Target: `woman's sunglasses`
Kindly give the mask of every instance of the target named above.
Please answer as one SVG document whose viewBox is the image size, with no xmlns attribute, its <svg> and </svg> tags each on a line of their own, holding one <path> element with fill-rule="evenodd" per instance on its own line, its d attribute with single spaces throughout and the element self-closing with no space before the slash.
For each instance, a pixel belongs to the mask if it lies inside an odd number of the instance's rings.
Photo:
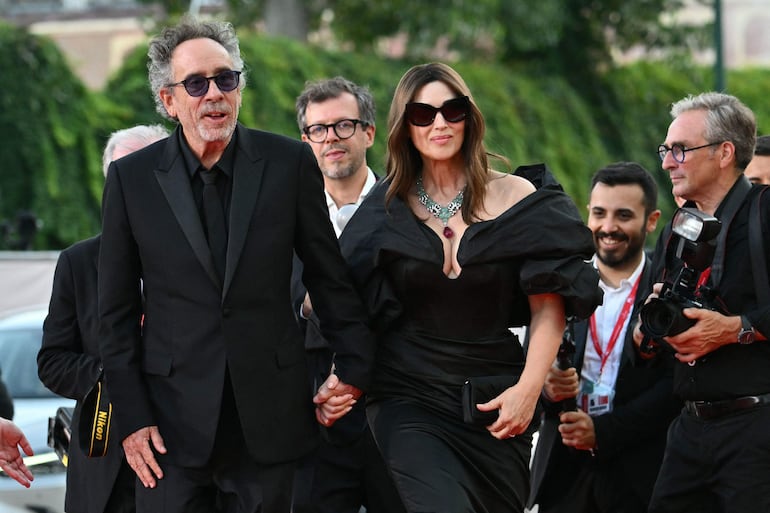
<svg viewBox="0 0 770 513">
<path fill-rule="evenodd" d="M 239 84 L 240 71 L 230 70 L 220 72 L 217 76 L 206 77 L 199 75 L 195 75 L 191 76 L 185 80 L 175 83 L 169 84 L 168 87 L 182 85 L 190 96 L 195 97 L 205 96 L 209 89 L 209 82 L 213 80 L 221 92 L 229 92 L 235 90 Z"/>
<path fill-rule="evenodd" d="M 443 118 L 448 122 L 458 122 L 466 118 L 470 110 L 470 104 L 468 96 L 463 96 L 445 101 L 440 107 L 435 107 L 431 105 L 423 103 L 413 102 L 406 104 L 405 115 L 407 120 L 413 125 L 422 127 L 431 125 L 435 120 L 436 115 L 439 111 Z"/>
</svg>

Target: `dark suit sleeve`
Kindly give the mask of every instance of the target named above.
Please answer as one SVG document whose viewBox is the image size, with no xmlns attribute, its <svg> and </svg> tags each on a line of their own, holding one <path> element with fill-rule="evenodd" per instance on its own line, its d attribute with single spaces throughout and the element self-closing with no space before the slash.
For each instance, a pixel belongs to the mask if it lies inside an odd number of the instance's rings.
<svg viewBox="0 0 770 513">
<path fill-rule="evenodd" d="M 303 143 L 302 149 L 300 190 L 297 205 L 297 232 L 295 238 L 295 249 L 304 266 L 302 281 L 308 289 L 315 312 L 319 318 L 321 331 L 335 353 L 335 362 L 337 373 L 343 381 L 365 390 L 368 385 L 374 352 L 374 338 L 366 324 L 366 314 L 359 297 L 353 286 L 346 264 L 342 258 L 324 200 L 322 175 L 310 147 Z"/>
<path fill-rule="evenodd" d="M 75 281 L 78 277 L 71 261 L 72 250 L 65 250 L 60 254 L 55 271 L 52 292 L 48 314 L 44 322 L 42 345 L 37 357 L 38 367 L 38 374 L 41 380 L 50 390 L 59 395 L 78 400 L 84 397 L 96 381 L 101 373 L 101 364 L 98 357 L 85 353 L 78 316 Z M 80 256 L 91 256 L 81 252 Z M 92 276 L 93 284 L 97 276 Z M 80 276 L 81 281 L 87 277 Z M 95 308 L 95 297 L 92 304 Z"/>
<path fill-rule="evenodd" d="M 646 363 L 649 368 L 635 367 L 627 370 L 623 378 L 627 383 L 616 383 L 616 390 L 632 388 L 629 395 L 634 397 L 626 402 L 616 399 L 616 405 L 611 413 L 594 418 L 594 422 L 598 451 L 601 457 L 616 455 L 628 446 L 636 446 L 652 437 L 659 437 L 666 432 L 668 426 L 681 409 L 681 403 L 673 394 L 673 356 L 669 354 Z"/>
<path fill-rule="evenodd" d="M 119 170 L 113 161 L 105 184 L 103 200 L 103 227 L 99 263 L 98 290 L 99 336 L 106 385 L 115 410 L 116 426 L 121 439 L 145 426 L 156 425 L 152 412 L 147 390 L 142 374 L 140 361 L 142 300 L 138 284 L 141 278 L 140 259 L 129 221 Z M 128 175 L 134 170 L 126 169 Z"/>
<path fill-rule="evenodd" d="M 301 330 L 304 332 L 306 328 L 306 320 L 299 316 L 299 310 L 304 300 L 307 290 L 302 282 L 302 277 L 303 267 L 302 263 L 296 255 L 293 256 L 291 282 L 291 299 L 293 311 L 297 317 L 297 320 Z"/>
<path fill-rule="evenodd" d="M 2 380 L 2 373 L 0 369 L 0 417 L 10 420 L 12 420 L 14 413 L 14 407 L 13 402 L 3 381 Z"/>
<path fill-rule="evenodd" d="M 762 246 L 761 250 L 763 255 L 768 255 L 770 235 L 770 194 L 768 191 L 770 187 L 764 187 L 754 200 L 760 202 L 760 213 L 761 219 L 749 219 L 749 223 L 760 223 L 761 227 L 762 238 L 759 242 Z M 754 327 L 767 338 L 770 338 L 770 304 L 757 304 L 756 308 L 742 313 L 746 316 Z M 770 277 L 770 257 L 762 259 L 766 267 L 767 276 Z M 770 283 L 758 285 L 761 287 L 770 287 Z M 753 261 L 750 261 L 746 264 L 753 266 Z M 751 230 L 749 236 L 751 240 Z"/>
</svg>

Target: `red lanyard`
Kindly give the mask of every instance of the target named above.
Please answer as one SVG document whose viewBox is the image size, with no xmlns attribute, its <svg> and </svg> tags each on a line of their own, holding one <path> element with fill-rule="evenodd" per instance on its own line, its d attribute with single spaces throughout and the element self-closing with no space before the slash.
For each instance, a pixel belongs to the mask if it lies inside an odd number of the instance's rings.
<svg viewBox="0 0 770 513">
<path fill-rule="evenodd" d="M 612 332 L 605 351 L 603 352 L 599 342 L 595 317 L 595 313 L 590 316 L 589 326 L 594 348 L 601 361 L 599 372 L 599 376 L 601 376 L 606 363 L 615 346 L 620 333 L 624 326 L 633 305 L 641 276 L 640 274 L 625 301 Z"/>
</svg>

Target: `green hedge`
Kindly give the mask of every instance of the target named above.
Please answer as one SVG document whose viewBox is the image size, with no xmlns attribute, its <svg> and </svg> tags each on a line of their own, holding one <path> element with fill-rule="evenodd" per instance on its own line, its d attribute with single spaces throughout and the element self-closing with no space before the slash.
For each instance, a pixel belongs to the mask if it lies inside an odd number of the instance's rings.
<svg viewBox="0 0 770 513">
<path fill-rule="evenodd" d="M 0 93 L 0 162 L 3 168 L 0 177 L 0 219 L 12 223 L 19 211 L 33 212 L 42 223 L 34 244 L 35 249 L 55 248 L 92 235 L 99 231 L 99 208 L 101 193 L 101 152 L 97 135 L 99 127 L 111 111 L 91 94 L 73 74 L 56 46 L 48 39 L 32 36 L 23 30 L 0 23 L 0 64 L 5 80 Z"/>
</svg>

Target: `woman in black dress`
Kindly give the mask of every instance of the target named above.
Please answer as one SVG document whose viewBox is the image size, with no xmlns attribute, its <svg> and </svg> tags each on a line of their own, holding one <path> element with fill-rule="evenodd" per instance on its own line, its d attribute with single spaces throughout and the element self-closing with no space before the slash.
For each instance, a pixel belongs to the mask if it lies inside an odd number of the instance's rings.
<svg viewBox="0 0 770 513">
<path fill-rule="evenodd" d="M 372 386 L 368 394 L 367 414 L 373 433 L 409 513 L 502 513 L 523 511 L 527 493 L 533 416 L 547 370 L 553 362 L 563 333 L 565 314 L 589 315 L 599 299 L 596 273 L 586 261 L 593 255 L 592 238 L 571 201 L 542 166 L 521 167 L 515 175 L 491 170 L 483 141 L 485 122 L 462 78 L 451 67 L 436 63 L 413 67 L 402 77 L 395 92 L 388 120 L 387 176 L 369 195 L 344 231 L 340 244 L 369 310 L 379 343 Z M 488 426 L 463 422 L 461 387 L 468 377 L 511 375 L 510 385 L 477 409 L 500 413 Z M 510 327 L 530 325 L 530 342 L 527 357 Z"/>
</svg>

